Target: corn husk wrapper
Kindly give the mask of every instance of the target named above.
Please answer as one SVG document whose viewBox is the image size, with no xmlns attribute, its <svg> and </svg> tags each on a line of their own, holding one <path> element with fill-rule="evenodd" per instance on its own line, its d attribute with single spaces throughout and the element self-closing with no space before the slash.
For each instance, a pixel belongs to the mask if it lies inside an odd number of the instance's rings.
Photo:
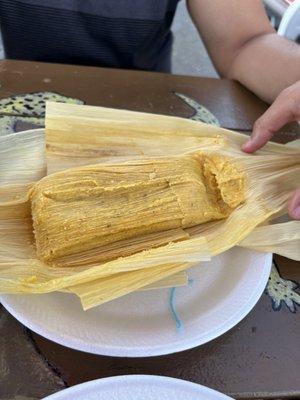
<svg viewBox="0 0 300 400">
<path fill-rule="evenodd" d="M 292 192 L 300 183 L 300 153 L 298 148 L 269 143 L 254 155 L 247 155 L 240 151 L 240 146 L 246 139 L 244 135 L 194 121 L 179 118 L 94 107 L 48 103 L 46 118 L 46 139 L 42 130 L 29 131 L 0 138 L 0 292 L 5 293 L 44 293 L 54 291 L 74 292 L 79 296 L 85 309 L 98 305 L 136 290 L 186 284 L 185 270 L 199 262 L 205 261 L 237 245 L 261 251 L 272 251 L 299 260 L 300 235 L 299 222 L 294 222 L 272 225 L 272 219 L 286 213 L 287 202 Z M 247 173 L 249 184 L 246 202 L 235 210 L 227 219 L 186 229 L 177 229 L 126 241 L 120 248 L 112 247 L 108 250 L 113 256 L 110 261 L 91 265 L 78 262 L 78 256 L 74 267 L 52 267 L 36 259 L 28 192 L 33 183 L 45 175 L 47 169 L 48 174 L 69 168 L 98 163 L 131 163 L 153 157 L 168 157 L 200 151 L 227 155 L 235 159 Z"/>
</svg>

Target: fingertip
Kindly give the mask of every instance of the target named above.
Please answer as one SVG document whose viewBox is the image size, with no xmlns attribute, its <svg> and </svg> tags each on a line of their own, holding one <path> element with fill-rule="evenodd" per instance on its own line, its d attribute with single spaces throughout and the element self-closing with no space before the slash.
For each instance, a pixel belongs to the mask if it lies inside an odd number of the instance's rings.
<svg viewBox="0 0 300 400">
<path fill-rule="evenodd" d="M 291 208 L 290 207 L 289 212 L 290 217 L 296 220 L 300 220 L 300 206 L 299 206 L 295 208 Z"/>
<path fill-rule="evenodd" d="M 300 220 L 300 189 L 298 189 L 294 194 L 289 204 L 288 210 L 289 214 L 293 219 Z"/>
<path fill-rule="evenodd" d="M 248 140 L 247 142 L 243 144 L 241 148 L 243 149 L 241 150 L 247 153 L 252 153 L 255 149 L 253 148 L 253 144 L 251 140 Z"/>
</svg>

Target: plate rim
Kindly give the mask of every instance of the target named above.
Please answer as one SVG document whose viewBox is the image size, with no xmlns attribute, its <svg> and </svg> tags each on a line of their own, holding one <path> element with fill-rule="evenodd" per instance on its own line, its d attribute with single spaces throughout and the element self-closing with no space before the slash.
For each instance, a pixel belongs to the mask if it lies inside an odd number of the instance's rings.
<svg viewBox="0 0 300 400">
<path fill-rule="evenodd" d="M 200 346 L 213 340 L 230 330 L 245 318 L 254 307 L 260 298 L 264 291 L 270 275 L 273 255 L 272 253 L 262 253 L 265 255 L 262 267 L 263 272 L 261 276 L 260 280 L 249 298 L 243 310 L 239 309 L 219 327 L 209 332 L 208 338 L 199 335 L 187 340 L 179 342 L 172 341 L 170 344 L 163 344 L 151 346 L 147 345 L 142 347 L 137 347 L 129 346 L 121 347 L 118 345 L 103 345 L 100 343 L 93 343 L 92 348 L 90 344 L 75 336 L 56 334 L 43 328 L 42 326 L 32 322 L 19 312 L 14 309 L 7 300 L 6 296 L 15 296 L 13 295 L 0 295 L 0 301 L 6 310 L 22 324 L 39 335 L 62 346 L 87 353 L 105 356 L 118 357 L 138 358 L 160 356 L 177 353 Z"/>
<path fill-rule="evenodd" d="M 134 384 L 136 381 L 141 379 L 145 382 L 153 382 L 158 384 L 173 383 L 174 385 L 178 385 L 188 387 L 192 389 L 198 390 L 202 390 L 203 393 L 198 393 L 203 395 L 208 394 L 217 396 L 222 400 L 233 400 L 232 398 L 216 390 L 200 384 L 183 379 L 166 376 L 153 375 L 145 374 L 132 374 L 128 375 L 120 375 L 101 378 L 81 383 L 59 391 L 52 394 L 42 399 L 43 400 L 65 400 L 69 397 L 63 397 L 66 396 L 79 394 L 83 390 L 93 388 L 94 385 L 96 389 L 98 385 L 100 390 L 102 384 L 110 383 L 123 383 L 124 380 L 128 382 L 129 381 Z"/>
</svg>

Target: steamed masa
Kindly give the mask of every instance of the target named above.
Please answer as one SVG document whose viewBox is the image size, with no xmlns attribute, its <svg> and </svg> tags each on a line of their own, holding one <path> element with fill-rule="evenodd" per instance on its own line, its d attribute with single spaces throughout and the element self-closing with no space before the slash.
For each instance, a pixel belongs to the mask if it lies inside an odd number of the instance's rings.
<svg viewBox="0 0 300 400">
<path fill-rule="evenodd" d="M 235 208 L 245 200 L 245 189 L 246 181 L 244 173 L 227 157 L 215 155 L 194 154 L 177 157 L 170 157 L 153 160 L 108 165 L 102 164 L 70 169 L 47 176 L 35 184 L 30 195 L 33 224 L 38 258 L 46 262 L 50 262 L 58 258 L 83 252 L 127 239 L 178 228 L 187 228 L 210 221 L 226 218 Z"/>
</svg>

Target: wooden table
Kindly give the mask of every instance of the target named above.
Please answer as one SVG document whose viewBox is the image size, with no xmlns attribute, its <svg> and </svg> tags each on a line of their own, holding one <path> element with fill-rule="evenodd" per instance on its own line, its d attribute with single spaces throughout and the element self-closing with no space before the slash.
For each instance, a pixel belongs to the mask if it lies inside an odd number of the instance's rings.
<svg viewBox="0 0 300 400">
<path fill-rule="evenodd" d="M 200 347 L 174 355 L 137 359 L 122 359 L 92 355 L 72 350 L 53 343 L 26 329 L 4 310 L 0 308 L 0 400 L 9 399 L 38 399 L 63 388 L 93 379 L 109 376 L 135 373 L 164 375 L 181 378 L 206 385 L 239 399 L 252 398 L 300 398 L 300 309 L 300 297 L 295 288 L 294 297 L 295 309 L 289 310 L 284 302 L 276 312 L 268 295 L 264 294 L 250 314 L 237 326 L 218 339 Z M 0 99 L 22 94 L 38 92 L 54 92 L 81 100 L 88 104 L 180 116 L 190 118 L 195 111 L 174 93 L 180 93 L 207 107 L 218 119 L 223 127 L 243 131 L 251 131 L 253 123 L 266 109 L 267 105 L 237 83 L 225 80 L 179 76 L 150 73 L 13 61 L 1 61 L 0 66 Z M 275 257 L 281 278 L 300 282 L 300 264 L 280 257 Z M 34 120 L 28 117 L 31 111 L 19 102 L 13 116 L 15 130 L 31 127 Z M 285 142 L 299 137 L 299 127 L 292 124 L 285 128 L 285 132 L 278 135 L 277 140 Z M 0 101 L 0 125 L 3 117 L 11 117 Z M 43 116 L 41 110 L 36 114 L 33 109 L 33 116 L 41 120 Z"/>
</svg>

